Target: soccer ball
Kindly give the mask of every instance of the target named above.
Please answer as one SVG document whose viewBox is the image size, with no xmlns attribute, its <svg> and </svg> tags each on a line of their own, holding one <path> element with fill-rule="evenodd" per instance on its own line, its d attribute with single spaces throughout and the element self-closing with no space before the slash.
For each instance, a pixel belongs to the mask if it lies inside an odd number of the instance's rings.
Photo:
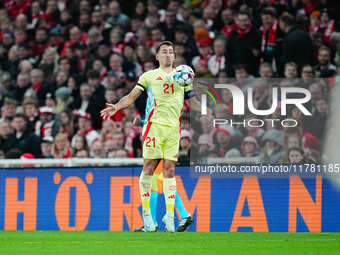
<svg viewBox="0 0 340 255">
<path fill-rule="evenodd" d="M 174 76 L 173 77 L 176 83 L 177 83 L 181 86 L 184 86 L 192 84 L 193 80 L 194 80 L 195 74 L 191 67 L 187 65 L 180 65 L 176 67 Z"/>
</svg>

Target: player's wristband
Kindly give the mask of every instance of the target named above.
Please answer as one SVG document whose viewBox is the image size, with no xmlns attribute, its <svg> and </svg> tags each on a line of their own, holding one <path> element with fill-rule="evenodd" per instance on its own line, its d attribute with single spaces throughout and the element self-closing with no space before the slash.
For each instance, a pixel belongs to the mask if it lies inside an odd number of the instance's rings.
<svg viewBox="0 0 340 255">
<path fill-rule="evenodd" d="M 191 98 L 195 96 L 194 90 L 189 90 L 185 92 L 184 95 L 184 99 L 186 100 Z"/>
</svg>

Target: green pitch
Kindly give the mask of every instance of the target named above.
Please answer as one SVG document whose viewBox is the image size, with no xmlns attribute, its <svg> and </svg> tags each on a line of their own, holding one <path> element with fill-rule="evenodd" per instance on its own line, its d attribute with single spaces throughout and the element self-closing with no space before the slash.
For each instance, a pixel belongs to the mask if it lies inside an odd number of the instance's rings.
<svg viewBox="0 0 340 255">
<path fill-rule="evenodd" d="M 107 254 L 126 254 L 161 255 L 168 254 L 172 255 L 185 254 L 189 255 L 200 254 L 224 254 L 236 255 L 240 254 L 273 255 L 278 255 L 282 254 L 293 255 L 301 254 L 306 255 L 312 254 L 319 255 L 326 254 L 324 255 L 340 254 L 340 233 L 323 233 L 319 234 L 309 233 L 298 233 L 294 234 L 284 233 L 174 233 L 143 233 L 121 232 L 69 232 L 47 231 L 29 232 L 13 231 L 0 231 L 0 254 L 12 255 L 17 254 L 22 254 L 26 255 L 33 254 L 59 254 L 63 255 L 70 254 L 92 254 L 96 255 Z"/>
</svg>

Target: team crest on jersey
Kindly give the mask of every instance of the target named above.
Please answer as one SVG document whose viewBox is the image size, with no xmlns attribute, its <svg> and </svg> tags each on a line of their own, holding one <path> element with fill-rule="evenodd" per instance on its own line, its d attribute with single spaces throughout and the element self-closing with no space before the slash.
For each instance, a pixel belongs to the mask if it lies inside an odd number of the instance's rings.
<svg viewBox="0 0 340 255">
<path fill-rule="evenodd" d="M 163 80 L 161 76 L 160 75 L 157 79 L 156 77 L 156 80 Z"/>
</svg>

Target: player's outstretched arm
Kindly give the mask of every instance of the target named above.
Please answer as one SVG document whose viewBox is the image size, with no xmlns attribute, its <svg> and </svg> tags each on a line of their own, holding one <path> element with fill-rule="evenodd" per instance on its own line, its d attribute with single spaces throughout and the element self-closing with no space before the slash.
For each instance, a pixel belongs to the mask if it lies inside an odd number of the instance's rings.
<svg viewBox="0 0 340 255">
<path fill-rule="evenodd" d="M 129 94 L 120 99 L 118 103 L 116 104 L 112 104 L 106 103 L 106 108 L 101 111 L 100 113 L 102 118 L 105 120 L 109 118 L 114 115 L 114 114 L 120 110 L 127 108 L 130 105 L 142 94 L 142 92 L 139 88 L 135 87 Z"/>
</svg>

